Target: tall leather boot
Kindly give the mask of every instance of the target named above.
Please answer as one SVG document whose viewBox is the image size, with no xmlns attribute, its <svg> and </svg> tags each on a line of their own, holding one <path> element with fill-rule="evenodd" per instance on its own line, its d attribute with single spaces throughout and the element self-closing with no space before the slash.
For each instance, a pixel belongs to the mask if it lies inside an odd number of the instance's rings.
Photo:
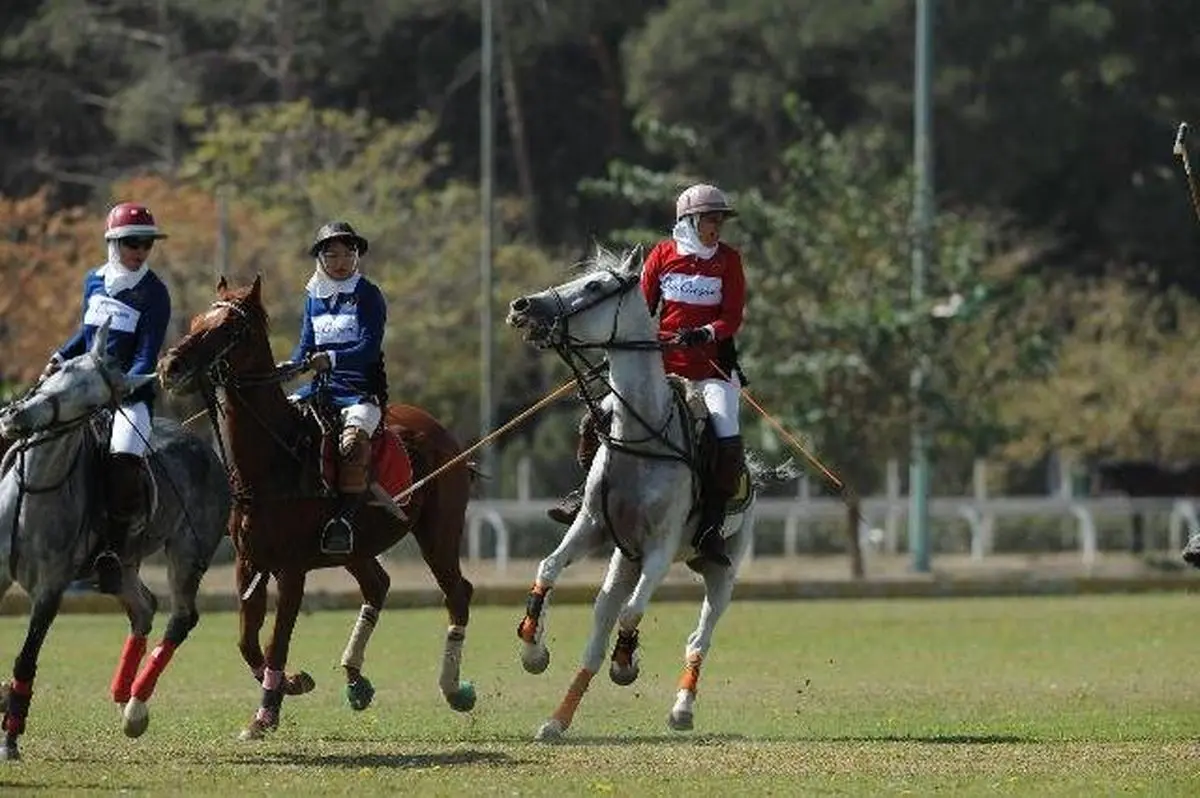
<svg viewBox="0 0 1200 798">
<path fill-rule="evenodd" d="M 702 559 L 726 567 L 732 565 L 726 550 L 723 528 L 727 506 L 735 493 L 744 458 L 743 442 L 739 435 L 717 440 L 716 462 L 711 482 L 702 492 L 700 519 L 691 543 Z"/>
<path fill-rule="evenodd" d="M 349 554 L 353 548 L 353 518 L 367 489 L 370 454 L 369 435 L 362 429 L 352 424 L 343 428 L 339 443 L 338 489 L 339 493 L 337 510 L 334 515 L 325 525 L 322 531 L 320 545 L 322 553 L 341 555 Z"/>
<path fill-rule="evenodd" d="M 122 559 L 125 554 L 131 528 L 147 514 L 143 459 L 136 455 L 117 453 L 110 456 L 108 470 L 105 477 L 108 514 L 103 544 L 104 548 L 94 562 L 97 580 L 97 590 L 102 593 L 116 595 L 122 592 Z"/>
<path fill-rule="evenodd" d="M 564 496 L 556 506 L 547 511 L 547 515 L 553 520 L 567 526 L 573 523 L 582 507 L 586 477 L 600 446 L 600 441 L 596 426 L 596 422 L 591 413 L 585 411 L 579 425 L 579 438 L 577 446 L 577 462 L 584 472 L 584 481 Z"/>
</svg>

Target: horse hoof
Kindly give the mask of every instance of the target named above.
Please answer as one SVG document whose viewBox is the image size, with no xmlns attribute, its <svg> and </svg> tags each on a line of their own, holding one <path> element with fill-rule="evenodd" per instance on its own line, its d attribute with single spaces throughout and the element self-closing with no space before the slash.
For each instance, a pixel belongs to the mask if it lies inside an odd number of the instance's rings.
<svg viewBox="0 0 1200 798">
<path fill-rule="evenodd" d="M 558 719 L 553 718 L 543 723 L 535 736 L 535 740 L 541 742 L 556 742 L 561 740 L 565 731 L 564 727 Z"/>
<path fill-rule="evenodd" d="M 469 712 L 475 707 L 477 698 L 475 687 L 470 681 L 461 681 L 456 691 L 446 694 L 445 697 L 450 707 L 454 710 L 460 712 Z"/>
<path fill-rule="evenodd" d="M 284 694 L 290 696 L 296 696 L 305 694 L 314 690 L 316 686 L 315 680 L 308 672 L 301 671 L 287 677 L 284 684 Z"/>
<path fill-rule="evenodd" d="M 17 744 L 13 743 L 0 746 L 0 761 L 19 761 L 21 757 Z"/>
<path fill-rule="evenodd" d="M 351 708 L 356 711 L 361 711 L 370 706 L 376 690 L 368 679 L 361 676 L 354 681 L 347 683 L 345 690 L 347 699 Z"/>
<path fill-rule="evenodd" d="M 693 729 L 694 717 L 692 712 L 688 711 L 672 711 L 668 717 L 668 724 L 669 728 L 675 731 L 690 731 Z"/>
<path fill-rule="evenodd" d="M 247 741 L 255 741 L 264 739 L 266 735 L 266 727 L 256 720 L 250 723 L 239 735 L 239 740 L 244 742 Z"/>
<path fill-rule="evenodd" d="M 123 730 L 126 736 L 130 738 L 138 738 L 147 730 L 150 720 L 148 706 L 142 701 L 135 697 L 126 704 L 123 714 L 124 721 Z"/>
<path fill-rule="evenodd" d="M 531 644 L 526 644 L 522 653 L 522 663 L 524 668 L 528 673 L 535 674 L 540 674 L 546 671 L 550 662 L 550 651 L 544 646 L 539 647 Z"/>
<path fill-rule="evenodd" d="M 614 661 L 610 666 L 610 677 L 613 682 L 620 686 L 628 686 L 636 681 L 640 673 L 640 668 L 636 662 L 626 666 L 619 665 Z"/>
</svg>

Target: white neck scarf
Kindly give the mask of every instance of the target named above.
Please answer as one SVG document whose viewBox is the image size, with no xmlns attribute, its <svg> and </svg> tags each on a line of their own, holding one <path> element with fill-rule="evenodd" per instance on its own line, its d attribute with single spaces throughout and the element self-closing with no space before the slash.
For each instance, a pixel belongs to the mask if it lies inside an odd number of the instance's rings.
<svg viewBox="0 0 1200 798">
<path fill-rule="evenodd" d="M 711 259 L 716 253 L 718 246 L 705 247 L 699 239 L 695 216 L 687 216 L 682 219 L 678 220 L 673 229 L 673 236 L 680 254 L 687 255 L 695 255 L 704 260 Z"/>
<path fill-rule="evenodd" d="M 312 298 L 327 299 L 340 293 L 353 293 L 361 277 L 361 273 L 356 271 L 349 277 L 343 280 L 335 280 L 327 275 L 318 261 L 313 274 L 306 285 L 306 291 Z"/>
<path fill-rule="evenodd" d="M 108 241 L 108 260 L 99 273 L 103 276 L 106 293 L 111 297 L 125 290 L 135 287 L 145 276 L 149 270 L 149 258 L 137 269 L 131 270 L 121 264 L 118 241 Z"/>
</svg>

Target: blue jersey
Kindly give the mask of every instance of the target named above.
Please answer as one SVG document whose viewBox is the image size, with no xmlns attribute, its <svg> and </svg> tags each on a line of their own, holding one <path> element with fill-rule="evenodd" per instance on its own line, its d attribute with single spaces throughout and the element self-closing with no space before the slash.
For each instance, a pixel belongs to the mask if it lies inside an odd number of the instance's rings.
<svg viewBox="0 0 1200 798">
<path fill-rule="evenodd" d="M 149 271 L 132 287 L 117 292 L 111 296 L 106 291 L 102 266 L 88 272 L 83 283 L 81 322 L 77 332 L 56 352 L 61 358 L 68 359 L 81 355 L 90 350 L 95 334 L 106 318 L 110 320 L 106 352 L 116 359 L 123 371 L 130 374 L 154 374 L 171 315 L 171 300 L 166 286 L 154 272 Z M 156 382 L 152 381 L 133 392 L 124 400 L 128 403 L 142 400 L 153 406 Z"/>
<path fill-rule="evenodd" d="M 317 352 L 327 352 L 331 355 L 332 369 L 327 375 L 330 398 L 335 406 L 344 407 L 366 400 L 384 402 L 387 394 L 383 368 L 382 341 L 387 315 L 385 298 L 379 288 L 361 276 L 352 291 L 337 294 L 325 299 L 308 296 L 305 305 L 300 340 L 290 359 L 296 363 Z M 298 395 L 305 398 L 314 391 L 315 382 L 302 387 Z"/>
</svg>

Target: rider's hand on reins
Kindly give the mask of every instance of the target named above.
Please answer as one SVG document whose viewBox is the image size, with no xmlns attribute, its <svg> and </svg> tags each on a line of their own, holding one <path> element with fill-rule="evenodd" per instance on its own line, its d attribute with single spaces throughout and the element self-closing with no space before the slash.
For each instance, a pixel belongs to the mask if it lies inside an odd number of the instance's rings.
<svg viewBox="0 0 1200 798">
<path fill-rule="evenodd" d="M 319 374 L 329 371 L 332 367 L 332 359 L 328 352 L 318 352 L 308 356 L 304 362 L 305 368 Z"/>
<path fill-rule="evenodd" d="M 698 328 L 688 328 L 680 330 L 671 337 L 666 340 L 666 343 L 684 347 L 689 347 L 700 346 L 713 340 L 712 330 L 707 327 L 700 327 Z"/>
</svg>

